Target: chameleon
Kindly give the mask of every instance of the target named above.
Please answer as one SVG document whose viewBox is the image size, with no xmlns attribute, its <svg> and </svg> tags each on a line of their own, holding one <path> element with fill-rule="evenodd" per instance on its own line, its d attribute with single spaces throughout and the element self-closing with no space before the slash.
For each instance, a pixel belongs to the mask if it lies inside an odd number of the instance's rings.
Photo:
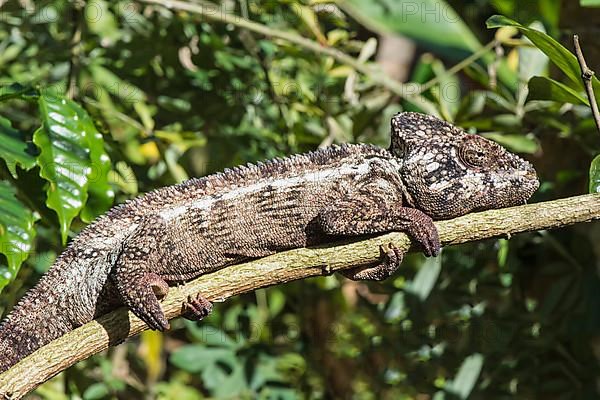
<svg viewBox="0 0 600 400">
<path fill-rule="evenodd" d="M 80 232 L 71 242 L 37 284 L 26 293 L 0 325 L 0 373 L 40 347 L 99 316 L 124 305 L 152 329 L 162 331 L 169 329 L 169 323 L 160 307 L 160 299 L 167 294 L 169 287 L 230 265 L 291 249 L 326 243 L 338 238 L 398 231 L 404 232 L 419 245 L 426 256 L 439 255 L 441 243 L 433 221 L 453 218 L 474 211 L 524 204 L 538 188 L 539 182 L 533 165 L 496 143 L 431 116 L 404 111 L 391 118 L 391 144 L 387 150 L 370 144 L 333 145 L 310 152 L 227 169 L 221 172 L 152 191 L 114 207 Z M 376 264 L 351 268 L 342 272 L 346 277 L 356 280 L 382 280 L 395 273 L 405 254 L 392 244 L 381 245 L 381 258 Z M 210 313 L 212 305 L 201 293 L 183 304 L 187 318 L 200 320 Z"/>
</svg>

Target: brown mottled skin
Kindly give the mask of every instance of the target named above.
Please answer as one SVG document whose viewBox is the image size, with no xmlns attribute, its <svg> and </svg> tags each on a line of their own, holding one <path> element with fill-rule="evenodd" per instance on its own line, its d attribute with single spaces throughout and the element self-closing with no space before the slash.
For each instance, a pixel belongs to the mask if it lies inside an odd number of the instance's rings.
<svg viewBox="0 0 600 400">
<path fill-rule="evenodd" d="M 151 192 L 114 208 L 79 234 L 35 287 L 29 291 L 0 326 L 0 373 L 33 351 L 67 332 L 124 303 L 152 329 L 164 330 L 170 327 L 160 307 L 159 300 L 173 283 L 188 280 L 231 264 L 285 250 L 331 241 L 332 236 L 373 234 L 390 231 L 404 231 L 420 244 L 427 256 L 437 255 L 441 245 L 432 220 L 452 218 L 472 211 L 523 204 L 539 186 L 535 172 L 530 164 L 496 144 L 432 117 L 414 113 L 401 113 L 392 118 L 391 145 L 388 150 L 365 144 L 333 146 L 313 152 L 241 167 Z M 353 279 L 381 280 L 394 273 L 404 256 L 394 245 L 382 246 L 382 259 L 380 265 L 347 271 L 345 275 Z M 189 316 L 200 320 L 210 312 L 211 304 L 200 295 L 186 304 Z"/>
</svg>

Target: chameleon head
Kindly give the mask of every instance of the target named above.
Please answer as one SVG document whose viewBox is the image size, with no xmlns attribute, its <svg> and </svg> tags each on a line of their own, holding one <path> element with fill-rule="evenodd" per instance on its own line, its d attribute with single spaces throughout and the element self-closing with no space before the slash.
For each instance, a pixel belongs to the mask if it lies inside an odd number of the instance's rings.
<svg viewBox="0 0 600 400">
<path fill-rule="evenodd" d="M 531 164 L 496 143 L 477 135 L 468 134 L 461 129 L 434 117 L 416 113 L 405 112 L 395 115 L 391 122 L 392 139 L 390 150 L 401 162 L 401 174 L 407 200 L 412 206 L 420 209 L 435 219 L 446 219 L 481 210 L 506 207 L 524 204 L 538 188 L 539 183 L 535 170 Z"/>
</svg>

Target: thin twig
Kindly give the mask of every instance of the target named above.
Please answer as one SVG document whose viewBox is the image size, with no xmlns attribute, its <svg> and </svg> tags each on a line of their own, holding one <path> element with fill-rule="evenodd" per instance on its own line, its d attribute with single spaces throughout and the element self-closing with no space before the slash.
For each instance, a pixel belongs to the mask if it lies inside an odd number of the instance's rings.
<svg viewBox="0 0 600 400">
<path fill-rule="evenodd" d="M 303 37 L 295 33 L 283 31 L 266 26 L 227 12 L 217 6 L 209 7 L 204 4 L 196 4 L 175 0 L 137 0 L 141 3 L 151 4 L 176 10 L 183 11 L 199 15 L 208 20 L 220 22 L 258 33 L 264 36 L 277 39 L 281 39 L 311 51 L 329 56 L 341 63 L 349 66 L 367 76 L 373 81 L 383 86 L 401 98 L 407 100 L 420 108 L 428 114 L 439 116 L 439 113 L 434 104 L 419 94 L 410 86 L 405 85 L 386 75 L 382 70 L 371 65 L 360 61 L 335 48 L 323 45 L 315 41 Z"/>
<path fill-rule="evenodd" d="M 470 65 L 482 57 L 497 45 L 498 41 L 494 39 L 483 47 L 471 55 L 455 65 L 446 71 L 442 76 L 438 76 L 434 78 L 420 86 L 418 94 L 422 94 L 440 82 L 440 80 L 454 75 Z"/>
<path fill-rule="evenodd" d="M 579 41 L 579 36 L 574 34 L 573 38 L 575 49 L 576 55 L 581 69 L 583 82 L 585 87 L 586 92 L 589 100 L 592 111 L 593 117 L 595 121 L 597 128 L 600 133 L 600 112 L 594 95 L 592 79 L 594 75 L 594 71 L 589 68 L 584 57 Z"/>
<path fill-rule="evenodd" d="M 379 245 L 392 242 L 401 250 L 408 250 L 411 242 L 404 233 L 391 233 L 377 237 L 349 243 L 298 249 L 280 253 L 262 259 L 228 267 L 206 275 L 178 287 L 171 287 L 167 297 L 161 301 L 162 308 L 169 320 L 182 314 L 182 305 L 188 296 L 200 293 L 212 301 L 221 300 L 260 288 L 314 276 L 327 274 L 343 269 L 375 263 L 380 258 Z M 68 333 L 33 353 L 7 371 L 0 375 L 0 397 L 8 395 L 15 399 L 21 398 L 40 384 L 72 365 L 147 329 L 144 323 L 124 308 L 120 308 Z M 555 228 L 600 219 L 600 194 L 591 194 L 546 202 L 471 214 L 451 220 L 435 222 L 442 242 L 445 246 L 496 237 L 503 237 L 522 232 Z"/>
<path fill-rule="evenodd" d="M 80 65 L 80 57 L 82 46 L 81 42 L 82 34 L 83 5 L 79 1 L 75 1 L 73 5 L 72 14 L 72 21 L 73 27 L 70 44 L 70 49 L 69 66 L 67 80 L 66 97 L 72 100 L 78 96 L 77 82 Z"/>
</svg>

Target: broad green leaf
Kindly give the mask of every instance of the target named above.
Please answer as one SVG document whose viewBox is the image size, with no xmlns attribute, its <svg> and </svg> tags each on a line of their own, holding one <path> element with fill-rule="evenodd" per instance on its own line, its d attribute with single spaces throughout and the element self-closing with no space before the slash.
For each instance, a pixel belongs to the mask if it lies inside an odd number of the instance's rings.
<svg viewBox="0 0 600 400">
<path fill-rule="evenodd" d="M 547 55 L 550 60 L 560 69 L 564 72 L 567 77 L 578 87 L 584 88 L 581 77 L 581 70 L 575 55 L 550 36 L 544 33 L 534 29 L 526 27 L 506 17 L 499 15 L 494 15 L 488 19 L 486 23 L 488 28 L 497 28 L 505 26 L 512 26 L 518 29 L 538 48 Z M 594 76 L 592 80 L 596 97 L 600 97 L 600 81 Z"/>
<path fill-rule="evenodd" d="M 29 170 L 35 166 L 35 158 L 27 152 L 27 145 L 23 139 L 21 134 L 11 126 L 11 121 L 0 116 L 0 156 L 5 162 L 11 174 L 15 179 L 17 178 L 16 165 L 18 165 L 25 170 Z"/>
<path fill-rule="evenodd" d="M 483 366 L 484 358 L 480 353 L 475 353 L 465 359 L 462 364 L 454 380 L 448 384 L 447 390 L 455 394 L 462 399 L 467 399 L 474 388 Z"/>
<path fill-rule="evenodd" d="M 583 7 L 600 7 L 600 0 L 580 0 L 580 5 Z"/>
<path fill-rule="evenodd" d="M 48 181 L 46 205 L 57 213 L 60 225 L 62 241 L 66 243 L 71 222 L 84 206 L 88 197 L 89 177 L 92 171 L 90 160 L 90 137 L 98 133 L 86 112 L 74 102 L 57 96 L 42 94 L 38 101 L 42 126 L 34 133 L 33 142 L 41 149 L 37 161 L 40 168 L 40 176 Z"/>
<path fill-rule="evenodd" d="M 37 215 L 27 208 L 15 197 L 16 191 L 7 181 L 0 181 L 0 253 L 4 254 L 7 260 L 8 267 L 0 265 L 0 291 L 11 281 L 15 278 L 21 265 L 28 257 L 31 251 L 36 232 L 34 228 L 34 224 L 38 217 Z"/>
<path fill-rule="evenodd" d="M 542 75 L 546 75 L 548 64 L 548 57 L 542 52 L 534 46 L 523 46 L 518 48 L 519 61 L 518 68 L 518 74 L 519 78 L 522 82 L 526 82 L 534 76 Z M 545 34 L 544 27 L 540 22 L 531 23 L 530 29 L 536 29 Z M 525 41 L 531 43 L 526 37 Z"/>
<path fill-rule="evenodd" d="M 589 101 L 576 91 L 560 82 L 547 77 L 535 76 L 529 80 L 528 84 L 529 90 L 528 100 L 549 100 L 561 103 L 582 104 L 589 106 Z"/>
<path fill-rule="evenodd" d="M 600 155 L 597 155 L 593 160 L 590 166 L 589 177 L 589 193 L 600 193 Z"/>
<path fill-rule="evenodd" d="M 414 1 L 378 0 L 344 0 L 340 5 L 357 20 L 374 31 L 380 33 L 395 33 L 404 35 L 418 42 L 426 48 L 455 59 L 461 59 L 482 47 L 477 38 L 448 3 L 442 0 L 418 0 Z"/>
</svg>

